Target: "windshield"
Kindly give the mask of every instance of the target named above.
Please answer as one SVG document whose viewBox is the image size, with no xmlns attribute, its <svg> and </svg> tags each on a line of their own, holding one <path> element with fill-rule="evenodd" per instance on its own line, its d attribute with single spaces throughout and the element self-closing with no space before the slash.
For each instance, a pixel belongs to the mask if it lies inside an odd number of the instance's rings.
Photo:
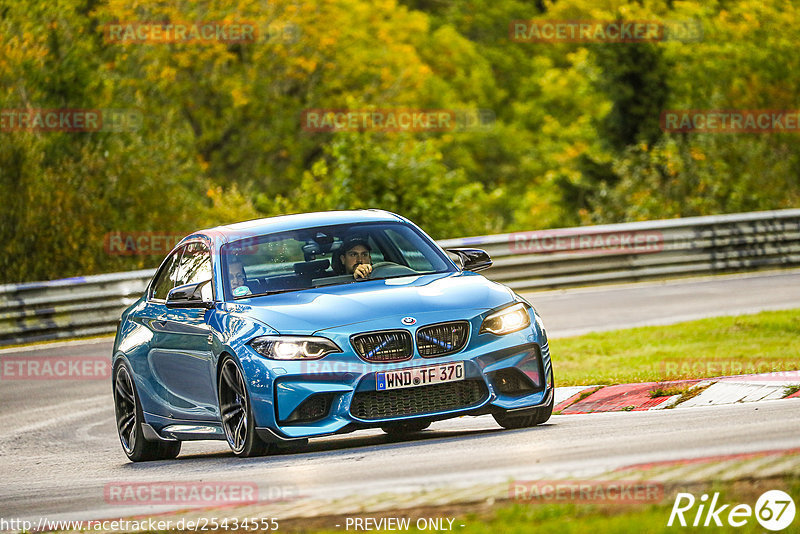
<svg viewBox="0 0 800 534">
<path fill-rule="evenodd" d="M 276 233 L 240 240 L 227 244 L 222 248 L 223 270 L 227 298 L 239 299 L 254 296 L 356 282 L 364 268 L 358 266 L 369 265 L 369 274 L 366 279 L 370 280 L 455 271 L 455 267 L 440 250 L 415 228 L 401 223 L 362 223 L 313 228 Z"/>
</svg>

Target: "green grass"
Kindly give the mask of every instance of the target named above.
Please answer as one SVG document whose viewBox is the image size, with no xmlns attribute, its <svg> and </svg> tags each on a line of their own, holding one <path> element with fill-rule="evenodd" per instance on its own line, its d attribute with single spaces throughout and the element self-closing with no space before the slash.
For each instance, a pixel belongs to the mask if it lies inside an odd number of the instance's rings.
<svg viewBox="0 0 800 534">
<path fill-rule="evenodd" d="M 676 395 L 682 395 L 689 391 L 693 387 L 690 385 L 688 386 L 675 385 L 671 386 L 658 386 L 653 389 L 649 392 L 650 398 L 668 397 Z"/>
<path fill-rule="evenodd" d="M 696 385 L 688 388 L 680 394 L 679 398 L 669 406 L 666 408 L 674 408 L 683 403 L 697 396 L 710 387 L 712 384 L 708 383 L 703 386 L 698 386 Z"/>
<path fill-rule="evenodd" d="M 590 334 L 568 338 L 556 338 L 549 340 L 557 386 L 644 382 L 707 377 L 800 369 L 800 309 L 731 317 L 719 317 L 664 326 L 637 328 Z"/>
<path fill-rule="evenodd" d="M 676 520 L 671 528 L 667 526 L 677 490 L 668 492 L 664 500 L 656 504 L 600 505 L 581 503 L 547 503 L 533 502 L 511 503 L 507 501 L 493 506 L 487 511 L 479 513 L 448 510 L 439 512 L 427 510 L 422 514 L 403 510 L 395 512 L 382 512 L 380 516 L 407 517 L 454 517 L 453 531 L 460 534 L 500 533 L 505 534 L 583 534 L 587 533 L 618 534 L 661 534 L 687 532 L 741 533 L 760 533 L 765 532 L 753 515 L 747 518 L 747 524 L 741 527 L 733 527 L 727 524 L 727 515 L 733 505 L 745 504 L 753 508 L 761 493 L 771 489 L 780 489 L 796 496 L 800 488 L 800 478 L 793 474 L 776 479 L 733 482 L 710 482 L 697 487 L 679 489 L 692 493 L 698 500 L 692 510 L 683 513 L 688 525 L 682 528 Z M 730 504 L 719 516 L 723 526 L 699 527 L 692 526 L 698 507 L 700 495 L 720 492 L 718 506 Z M 343 531 L 326 530 L 322 531 L 311 528 L 303 531 L 330 534 Z M 411 519 L 411 527 L 408 532 L 421 532 L 413 527 L 416 519 Z M 785 532 L 791 531 L 796 522 L 796 520 Z M 704 514 L 699 524 L 705 520 Z"/>
<path fill-rule="evenodd" d="M 786 387 L 784 390 L 784 397 L 787 397 L 799 391 L 800 391 L 800 384 Z"/>
<path fill-rule="evenodd" d="M 615 534 L 656 534 L 665 533 L 709 531 L 731 533 L 736 532 L 747 533 L 764 532 L 752 517 L 743 528 L 734 528 L 729 526 L 704 529 L 681 527 L 676 523 L 671 527 L 667 526 L 672 504 L 668 506 L 649 506 L 639 509 L 616 510 L 602 509 L 587 505 L 548 505 L 533 507 L 522 505 L 514 505 L 507 508 L 498 510 L 495 518 L 483 524 L 464 521 L 465 527 L 457 531 L 464 534 L 484 532 L 516 534 L 527 534 L 533 532 L 540 534 L 579 534 L 592 533 Z"/>
</svg>

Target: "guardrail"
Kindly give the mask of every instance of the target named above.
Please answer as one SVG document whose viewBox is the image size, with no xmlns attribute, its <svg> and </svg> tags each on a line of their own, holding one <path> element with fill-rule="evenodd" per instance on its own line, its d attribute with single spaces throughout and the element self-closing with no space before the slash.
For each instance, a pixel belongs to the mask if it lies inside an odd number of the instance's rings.
<svg viewBox="0 0 800 534">
<path fill-rule="evenodd" d="M 473 247 L 486 249 L 495 263 L 487 273 L 489 278 L 503 283 L 516 290 L 527 290 L 634 281 L 661 278 L 796 266 L 800 266 L 800 209 L 782 210 L 638 222 L 453 239 L 438 242 L 443 247 Z"/>
<path fill-rule="evenodd" d="M 141 296 L 155 269 L 79 277 L 46 282 L 0 285 L 0 345 L 92 335 L 114 332 L 122 311 Z"/>
<path fill-rule="evenodd" d="M 800 266 L 800 209 L 781 210 L 525 232 L 444 240 L 438 243 L 444 248 L 455 247 L 484 248 L 494 258 L 494 266 L 483 274 L 516 290 L 531 290 L 760 269 Z M 114 331 L 121 312 L 141 295 L 154 269 L 80 277 L 46 282 L 0 285 L 0 345 L 109 333 Z"/>
</svg>

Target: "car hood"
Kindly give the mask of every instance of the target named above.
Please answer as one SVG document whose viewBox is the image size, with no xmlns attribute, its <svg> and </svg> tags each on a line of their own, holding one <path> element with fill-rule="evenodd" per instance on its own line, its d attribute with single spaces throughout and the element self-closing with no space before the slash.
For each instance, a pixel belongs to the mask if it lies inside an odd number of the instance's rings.
<svg viewBox="0 0 800 534">
<path fill-rule="evenodd" d="M 471 272 L 459 272 L 405 277 L 361 282 L 323 287 L 238 300 L 230 306 L 231 311 L 239 312 L 265 323 L 282 334 L 307 334 L 322 330 L 363 322 L 390 316 L 405 316 L 417 313 L 473 310 L 477 311 L 491 309 L 513 300 L 513 293 L 503 285 L 488 280 L 482 276 Z"/>
</svg>

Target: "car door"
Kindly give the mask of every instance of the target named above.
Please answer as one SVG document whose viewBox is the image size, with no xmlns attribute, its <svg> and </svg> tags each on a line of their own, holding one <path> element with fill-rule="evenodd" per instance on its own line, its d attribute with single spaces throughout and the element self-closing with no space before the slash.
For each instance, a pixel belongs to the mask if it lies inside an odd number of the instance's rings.
<svg viewBox="0 0 800 534">
<path fill-rule="evenodd" d="M 161 400 L 168 409 L 168 417 L 178 420 L 204 421 L 216 419 L 217 408 L 214 365 L 212 349 L 213 338 L 209 320 L 214 311 L 203 308 L 170 309 L 166 307 L 166 295 L 162 286 L 156 286 L 153 294 L 151 327 L 153 334 L 150 351 L 148 358 L 153 377 L 160 386 L 159 392 Z M 203 242 L 192 242 L 184 246 L 179 257 L 171 267 L 171 282 L 163 283 L 175 287 L 190 283 L 196 283 L 212 279 L 211 253 Z M 205 288 L 213 300 L 214 291 L 212 283 Z"/>
</svg>

